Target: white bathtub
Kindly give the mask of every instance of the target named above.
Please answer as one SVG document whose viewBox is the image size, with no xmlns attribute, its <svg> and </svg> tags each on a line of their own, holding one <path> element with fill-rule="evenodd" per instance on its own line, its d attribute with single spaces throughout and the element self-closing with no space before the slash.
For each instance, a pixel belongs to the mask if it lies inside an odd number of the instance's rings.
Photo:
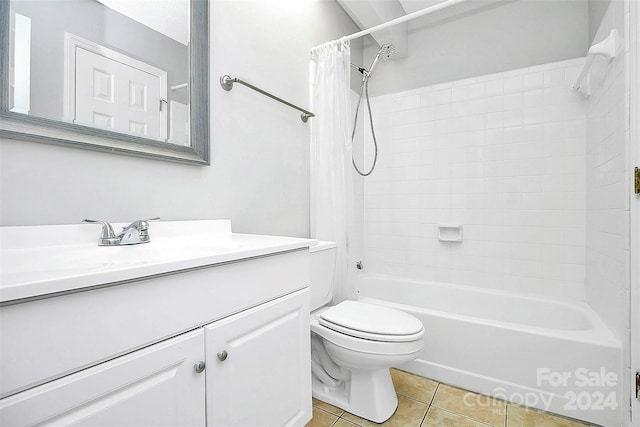
<svg viewBox="0 0 640 427">
<path fill-rule="evenodd" d="M 622 346 L 587 304 L 527 296 L 504 292 L 450 284 L 417 281 L 385 276 L 364 276 L 356 281 L 356 292 L 359 300 L 401 309 L 419 318 L 425 326 L 425 348 L 417 360 L 399 368 L 442 382 L 524 405 L 607 426 L 621 426 L 622 403 Z"/>
</svg>

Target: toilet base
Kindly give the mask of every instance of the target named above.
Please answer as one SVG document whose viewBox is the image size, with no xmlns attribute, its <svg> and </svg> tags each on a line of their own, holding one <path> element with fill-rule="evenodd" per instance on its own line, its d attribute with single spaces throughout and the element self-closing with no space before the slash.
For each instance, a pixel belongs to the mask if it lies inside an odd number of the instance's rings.
<svg viewBox="0 0 640 427">
<path fill-rule="evenodd" d="M 376 370 L 362 370 L 354 369 L 350 370 L 350 379 L 341 382 L 337 387 L 328 387 L 313 375 L 312 390 L 313 397 L 327 403 L 331 404 L 360 417 L 378 423 L 382 423 L 391 417 L 397 408 L 398 400 L 388 368 Z"/>
</svg>

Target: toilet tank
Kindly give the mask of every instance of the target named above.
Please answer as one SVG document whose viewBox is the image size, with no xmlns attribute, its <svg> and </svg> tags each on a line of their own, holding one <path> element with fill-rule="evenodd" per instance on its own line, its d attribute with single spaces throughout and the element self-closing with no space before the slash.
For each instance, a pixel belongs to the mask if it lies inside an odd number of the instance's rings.
<svg viewBox="0 0 640 427">
<path fill-rule="evenodd" d="M 319 241 L 316 245 L 309 247 L 310 257 L 310 307 L 312 311 L 330 302 L 332 298 L 334 285 L 334 277 L 336 250 L 336 243 L 327 241 Z"/>
</svg>

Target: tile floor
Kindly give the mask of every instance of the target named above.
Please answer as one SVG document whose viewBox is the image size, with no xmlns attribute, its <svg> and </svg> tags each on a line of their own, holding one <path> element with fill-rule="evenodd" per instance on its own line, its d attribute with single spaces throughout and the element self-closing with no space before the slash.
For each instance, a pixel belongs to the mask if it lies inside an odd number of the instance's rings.
<svg viewBox="0 0 640 427">
<path fill-rule="evenodd" d="M 586 427 L 589 425 L 550 414 L 536 411 L 473 393 L 398 370 L 392 369 L 391 373 L 399 401 L 397 410 L 391 418 L 381 425 L 366 420 L 313 398 L 313 417 L 306 427 L 350 427 L 359 426 L 426 427 L 430 426 L 455 427 Z"/>
</svg>

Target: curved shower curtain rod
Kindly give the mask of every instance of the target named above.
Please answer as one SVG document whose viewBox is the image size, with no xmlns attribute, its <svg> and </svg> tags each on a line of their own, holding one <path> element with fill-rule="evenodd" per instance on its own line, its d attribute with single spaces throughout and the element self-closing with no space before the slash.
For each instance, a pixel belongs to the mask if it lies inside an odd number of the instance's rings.
<svg viewBox="0 0 640 427">
<path fill-rule="evenodd" d="M 472 0 L 446 0 L 437 4 L 402 16 L 378 25 L 343 37 L 337 40 L 330 41 L 324 44 L 331 44 L 353 40 L 371 33 L 382 30 L 395 25 L 403 23 L 428 14 L 462 3 L 466 3 Z M 323 46 L 321 45 L 316 47 Z"/>
</svg>

